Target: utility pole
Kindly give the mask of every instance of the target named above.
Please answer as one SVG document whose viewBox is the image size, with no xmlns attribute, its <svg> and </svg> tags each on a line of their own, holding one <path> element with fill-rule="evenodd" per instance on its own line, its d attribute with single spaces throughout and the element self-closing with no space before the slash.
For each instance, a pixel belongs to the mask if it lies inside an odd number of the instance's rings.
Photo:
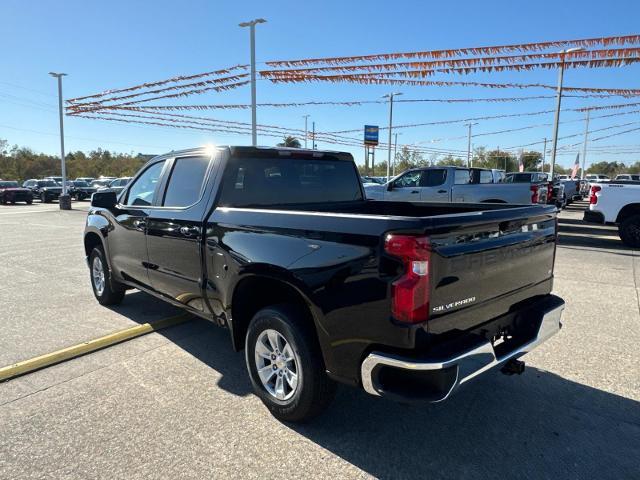
<svg viewBox="0 0 640 480">
<path fill-rule="evenodd" d="M 305 133 L 304 146 L 306 150 L 307 148 L 307 139 L 308 135 L 307 122 L 310 115 L 306 114 L 308 115 L 303 115 L 303 117 L 305 121 Z"/>
<path fill-rule="evenodd" d="M 472 127 L 472 123 L 468 123 L 468 140 L 467 159 L 467 165 L 468 169 L 470 167 L 471 149 L 471 137 Z"/>
<path fill-rule="evenodd" d="M 387 181 L 389 180 L 391 172 L 390 169 L 391 159 L 392 139 L 393 117 L 393 100 L 395 96 L 403 95 L 402 93 L 396 92 L 395 93 L 391 93 L 383 96 L 382 98 L 389 98 L 389 122 L 388 149 L 387 175 Z"/>
<path fill-rule="evenodd" d="M 65 161 L 64 136 L 64 124 L 63 119 L 64 115 L 63 106 L 62 81 L 62 77 L 68 74 L 63 73 L 48 72 L 52 77 L 57 78 L 59 107 L 59 117 L 60 137 L 61 159 L 62 191 L 62 194 L 59 198 L 59 208 L 62 210 L 71 210 L 71 203 L 69 195 L 67 193 L 66 166 Z"/>
<path fill-rule="evenodd" d="M 397 155 L 397 142 L 399 133 L 396 132 L 394 135 L 395 135 L 394 144 L 393 166 L 392 175 L 395 176 Z"/>
<path fill-rule="evenodd" d="M 546 156 L 546 149 L 547 143 L 547 139 L 545 136 L 544 141 L 544 145 L 543 149 L 542 158 L 541 172 L 544 172 L 544 167 Z"/>
<path fill-rule="evenodd" d="M 313 121 L 312 124 L 312 149 L 315 150 L 316 148 L 315 130 L 315 121 Z"/>
<path fill-rule="evenodd" d="M 564 66 L 566 52 L 567 53 L 584 50 L 581 47 L 564 50 L 560 52 L 561 57 L 561 61 L 558 73 L 558 79 L 556 99 L 556 108 L 554 122 L 554 126 L 552 142 L 552 147 L 550 167 L 550 178 L 553 179 L 554 170 L 556 158 L 558 134 L 560 112 L 562 95 Z"/>
<path fill-rule="evenodd" d="M 250 27 L 250 39 L 251 61 L 251 93 L 252 115 L 252 146 L 257 146 L 257 131 L 256 98 L 256 72 L 255 49 L 255 25 L 267 22 L 263 19 L 259 18 L 247 22 L 243 22 L 238 25 L 241 27 Z"/>
<path fill-rule="evenodd" d="M 585 174 L 586 158 L 587 152 L 588 134 L 590 115 L 590 110 L 587 110 L 586 114 L 584 138 L 583 151 L 582 166 L 581 179 L 585 179 Z"/>
</svg>

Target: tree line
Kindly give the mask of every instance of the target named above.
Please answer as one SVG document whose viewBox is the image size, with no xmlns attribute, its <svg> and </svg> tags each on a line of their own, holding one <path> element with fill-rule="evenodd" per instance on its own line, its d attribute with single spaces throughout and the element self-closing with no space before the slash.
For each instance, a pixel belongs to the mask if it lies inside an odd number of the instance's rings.
<svg viewBox="0 0 640 480">
<path fill-rule="evenodd" d="M 65 154 L 68 178 L 87 177 L 112 176 L 116 177 L 131 176 L 153 155 L 119 153 L 101 149 L 97 149 L 89 152 L 75 151 Z M 0 139 L 0 179 L 23 181 L 30 178 L 41 178 L 60 174 L 61 169 L 59 156 L 37 153 L 26 147 L 10 146 L 6 140 Z M 435 154 L 428 156 L 405 145 L 395 154 L 395 170 L 396 174 L 412 168 L 431 166 L 466 166 L 466 158 L 451 155 L 443 156 Z M 519 156 L 511 152 L 498 149 L 488 150 L 484 147 L 474 148 L 472 156 L 473 167 L 502 169 L 508 172 L 519 170 Z M 587 173 L 605 174 L 612 178 L 621 173 L 640 173 L 640 161 L 628 165 L 621 162 L 612 162 L 602 161 L 591 164 L 587 169 Z M 535 151 L 525 151 L 520 154 L 526 171 L 540 170 L 542 163 L 542 153 Z M 387 176 L 387 160 L 376 161 L 373 166 L 357 165 L 362 175 Z M 299 140 L 294 137 L 285 137 L 278 146 L 301 147 Z M 555 173 L 566 174 L 571 172 L 571 167 L 566 168 L 556 164 Z M 549 165 L 545 162 L 545 171 L 549 171 Z M 380 151 L 382 157 L 386 152 Z"/>
<path fill-rule="evenodd" d="M 519 170 L 519 159 L 523 162 L 525 171 L 541 171 L 543 157 L 541 152 L 535 151 L 524 151 L 517 155 L 511 152 L 498 149 L 489 150 L 484 147 L 477 147 L 472 154 L 472 166 L 479 168 L 493 168 L 511 172 Z M 405 146 L 395 154 L 395 169 L 396 175 L 408 169 L 430 166 L 454 166 L 465 167 L 467 163 L 466 158 L 450 155 L 443 156 L 435 154 L 427 156 L 420 152 Z M 604 174 L 612 178 L 621 173 L 640 173 L 640 161 L 627 165 L 622 162 L 615 162 L 602 161 L 590 164 L 585 173 Z M 386 160 L 376 161 L 373 166 L 358 165 L 359 170 L 362 175 L 380 176 L 387 176 L 387 164 Z M 571 174 L 572 167 L 566 168 L 556 163 L 553 171 L 558 174 Z M 544 171 L 549 172 L 549 158 L 547 158 L 544 167 Z"/>
<path fill-rule="evenodd" d="M 96 149 L 87 153 L 80 151 L 69 152 L 65 155 L 67 178 L 110 176 L 118 177 L 131 176 L 153 155 L 133 154 L 112 152 L 108 150 Z M 48 176 L 59 176 L 61 171 L 61 164 L 59 156 L 37 153 L 27 147 L 9 146 L 7 141 L 0 139 L 0 178 L 7 180 L 13 180 L 22 181 L 33 178 L 42 178 Z"/>
</svg>

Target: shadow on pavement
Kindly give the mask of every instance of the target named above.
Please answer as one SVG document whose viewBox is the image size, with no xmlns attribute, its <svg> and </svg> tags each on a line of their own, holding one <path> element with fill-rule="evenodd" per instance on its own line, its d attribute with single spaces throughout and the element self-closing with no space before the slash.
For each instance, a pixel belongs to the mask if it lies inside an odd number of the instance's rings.
<svg viewBox="0 0 640 480">
<path fill-rule="evenodd" d="M 470 384 L 444 403 L 437 405 L 406 405 L 370 396 L 358 389 L 340 386 L 335 400 L 325 414 L 307 425 L 286 425 L 294 431 L 373 476 L 380 478 L 522 478 L 592 478 L 597 471 L 597 478 L 633 478 L 640 470 L 640 402 L 629 399 L 570 381 L 552 373 L 529 367 L 523 376 L 505 377 L 495 369 Z M 251 395 L 251 386 L 246 373 L 243 354 L 233 352 L 227 331 L 198 319 L 188 324 L 161 332 L 168 339 L 223 376 L 217 386 L 237 396 Z"/>
<path fill-rule="evenodd" d="M 559 224 L 559 231 L 561 235 L 564 233 L 572 233 L 586 235 L 613 236 L 619 239 L 618 234 L 617 228 L 607 228 L 599 227 L 588 224 Z"/>
<path fill-rule="evenodd" d="M 343 388 L 328 412 L 312 424 L 290 428 L 375 477 L 386 478 L 633 478 L 640 470 L 640 403 L 567 380 L 551 373 L 529 368 L 522 377 L 507 378 L 494 371 L 479 379 L 441 405 L 407 406 L 371 397 L 360 391 Z"/>
<path fill-rule="evenodd" d="M 610 250 L 632 252 L 632 248 L 626 247 L 618 237 L 611 236 L 610 238 L 597 238 L 587 235 L 563 235 L 563 231 L 560 231 L 558 237 L 558 245 L 562 246 L 585 247 L 603 250 Z"/>
<path fill-rule="evenodd" d="M 640 468 L 640 402 L 609 393 L 568 380 L 549 372 L 529 367 L 523 376 L 504 377 L 495 369 L 470 384 L 444 403 L 435 405 L 406 405 L 370 396 L 358 389 L 340 386 L 336 399 L 325 414 L 308 424 L 287 427 L 373 476 L 381 478 L 561 478 L 636 478 Z M 233 351 L 228 332 L 204 320 L 194 320 L 158 333 L 222 375 L 217 386 L 234 395 L 243 396 L 251 394 L 251 387 L 244 364 L 244 355 Z M 124 304 L 119 311 L 137 321 L 145 316 L 137 313 L 142 301 L 161 302 L 143 294 L 150 299 L 131 302 L 131 310 Z"/>
</svg>

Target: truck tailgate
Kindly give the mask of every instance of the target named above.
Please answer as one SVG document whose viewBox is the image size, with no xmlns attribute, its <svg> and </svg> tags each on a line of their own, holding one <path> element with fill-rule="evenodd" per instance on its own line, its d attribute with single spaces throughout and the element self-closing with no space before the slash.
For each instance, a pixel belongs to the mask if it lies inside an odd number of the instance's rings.
<svg viewBox="0 0 640 480">
<path fill-rule="evenodd" d="M 509 311 L 519 300 L 550 292 L 553 274 L 557 225 L 554 211 L 548 209 L 533 216 L 528 208 L 524 207 L 498 213 L 484 212 L 478 220 L 472 223 L 460 222 L 463 228 L 455 228 L 447 233 L 432 234 L 430 314 L 428 328 L 430 332 L 457 330 L 463 331 Z"/>
</svg>

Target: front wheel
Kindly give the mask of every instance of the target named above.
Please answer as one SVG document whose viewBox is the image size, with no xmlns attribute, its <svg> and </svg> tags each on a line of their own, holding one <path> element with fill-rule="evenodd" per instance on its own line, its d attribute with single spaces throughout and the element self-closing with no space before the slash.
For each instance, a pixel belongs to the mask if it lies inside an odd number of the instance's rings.
<svg viewBox="0 0 640 480">
<path fill-rule="evenodd" d="M 635 215 L 632 215 L 624 219 L 619 225 L 619 236 L 624 244 L 633 248 L 640 248 L 640 213 Z"/>
<path fill-rule="evenodd" d="M 41 203 L 48 203 L 49 201 L 49 200 L 45 193 L 41 193 L 40 196 Z"/>
<path fill-rule="evenodd" d="M 95 247 L 91 253 L 89 262 L 91 283 L 94 295 L 101 305 L 112 305 L 119 304 L 124 297 L 125 291 L 124 287 L 111 279 L 104 251 L 101 247 Z"/>
<path fill-rule="evenodd" d="M 31 198 L 27 198 L 26 200 L 26 204 L 31 205 L 33 203 L 33 199 Z"/>
<path fill-rule="evenodd" d="M 282 421 L 293 422 L 302 422 L 317 416 L 330 404 L 335 391 L 335 384 L 326 374 L 320 349 L 313 326 L 304 310 L 292 305 L 283 304 L 265 308 L 256 313 L 248 328 L 245 345 L 245 356 L 247 368 L 254 391 L 275 417 Z"/>
</svg>

